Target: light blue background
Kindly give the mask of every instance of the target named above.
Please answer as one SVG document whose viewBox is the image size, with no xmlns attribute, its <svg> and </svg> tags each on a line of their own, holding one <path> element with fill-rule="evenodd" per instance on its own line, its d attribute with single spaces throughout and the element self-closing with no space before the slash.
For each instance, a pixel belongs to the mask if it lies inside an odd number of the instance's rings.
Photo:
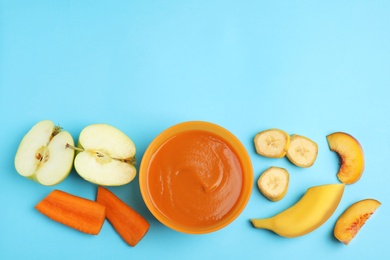
<svg viewBox="0 0 390 260">
<path fill-rule="evenodd" d="M 278 259 L 284 258 L 305 259 L 387 259 L 390 255 L 388 249 L 390 238 L 389 214 L 390 194 L 389 188 L 390 110 L 390 1 L 107 1 L 84 0 L 36 1 L 0 0 L 0 106 L 1 116 L 0 139 L 0 259 L 7 259 L 179 259 Z M 126 245 L 107 221 L 98 237 L 86 235 L 49 220 L 34 209 L 34 205 L 55 188 L 94 200 L 96 186 L 85 182 L 73 171 L 65 181 L 54 187 L 41 186 L 18 175 L 13 167 L 13 159 L 21 138 L 36 122 L 49 118 L 70 132 L 76 141 L 82 128 L 93 123 L 106 123 L 114 125 L 130 136 L 136 144 L 138 165 L 147 146 L 160 132 L 176 123 L 192 120 L 205 120 L 221 125 L 237 136 L 247 148 L 253 164 L 255 181 L 269 165 L 285 167 L 290 173 L 290 189 L 282 201 L 274 203 L 266 200 L 253 183 L 253 191 L 247 207 L 234 222 L 222 230 L 206 235 L 185 235 L 166 228 L 149 213 L 139 193 L 138 178 L 126 186 L 110 188 L 117 195 L 147 218 L 151 225 L 149 233 L 135 248 Z M 248 218 L 270 216 L 294 204 L 309 186 L 337 182 L 338 157 L 327 148 L 326 135 L 336 131 L 345 131 L 356 137 L 364 148 L 366 162 L 365 172 L 359 182 L 346 187 L 345 194 L 335 214 L 320 228 L 305 236 L 292 239 L 282 238 L 268 231 L 253 229 Z M 255 154 L 252 141 L 256 132 L 272 127 L 307 136 L 319 144 L 319 153 L 316 163 L 309 169 L 298 168 L 285 159 L 268 159 Z M 333 239 L 332 230 L 337 217 L 353 202 L 370 197 L 378 199 L 382 204 L 348 247 Z"/>
</svg>

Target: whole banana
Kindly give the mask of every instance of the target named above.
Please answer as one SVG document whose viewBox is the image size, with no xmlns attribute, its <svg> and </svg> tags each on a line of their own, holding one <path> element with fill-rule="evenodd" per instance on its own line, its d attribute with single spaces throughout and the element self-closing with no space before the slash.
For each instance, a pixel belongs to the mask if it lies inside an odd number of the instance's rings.
<svg viewBox="0 0 390 260">
<path fill-rule="evenodd" d="M 327 184 L 325 185 L 315 186 L 308 189 L 302 198 L 293 206 L 270 218 L 256 219 L 251 219 L 253 226 L 257 228 L 267 229 L 272 231 L 281 236 L 290 238 L 304 235 L 313 231 L 325 223 L 334 212 L 339 204 L 343 194 L 345 185 L 343 184 Z"/>
</svg>

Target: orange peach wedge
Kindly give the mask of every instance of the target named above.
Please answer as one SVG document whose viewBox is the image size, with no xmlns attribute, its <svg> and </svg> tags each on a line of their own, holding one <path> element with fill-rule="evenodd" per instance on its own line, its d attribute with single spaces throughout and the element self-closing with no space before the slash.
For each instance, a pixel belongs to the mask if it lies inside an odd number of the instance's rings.
<svg viewBox="0 0 390 260">
<path fill-rule="evenodd" d="M 351 240 L 355 237 L 360 229 L 365 223 L 367 220 L 375 211 L 381 204 L 380 202 L 374 199 L 364 199 L 353 204 L 348 208 L 345 211 L 338 219 L 335 225 L 334 231 L 334 235 L 338 240 L 346 245 L 348 245 Z"/>
<path fill-rule="evenodd" d="M 364 170 L 364 155 L 363 150 L 359 142 L 352 136 L 346 133 L 341 132 L 337 132 L 331 134 L 327 136 L 327 139 L 330 150 L 336 152 L 340 159 L 340 167 L 337 176 L 340 181 L 346 184 L 353 184 L 359 180 Z"/>
</svg>

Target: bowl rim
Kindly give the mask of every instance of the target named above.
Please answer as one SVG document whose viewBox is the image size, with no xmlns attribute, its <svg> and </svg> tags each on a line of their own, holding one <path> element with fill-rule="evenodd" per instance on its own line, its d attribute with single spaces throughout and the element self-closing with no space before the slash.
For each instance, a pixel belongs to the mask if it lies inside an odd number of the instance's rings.
<svg viewBox="0 0 390 260">
<path fill-rule="evenodd" d="M 142 158 L 139 171 L 139 183 L 141 195 L 148 209 L 157 220 L 166 226 L 172 229 L 183 233 L 192 234 L 204 234 L 216 231 L 225 227 L 235 220 L 245 208 L 250 198 L 252 192 L 254 177 L 252 164 L 248 153 L 246 149 L 239 139 L 228 130 L 214 123 L 203 121 L 185 121 L 169 127 L 156 136 L 146 149 Z M 175 135 L 192 130 L 199 130 L 209 132 L 217 136 L 226 142 L 236 155 L 240 163 L 243 175 L 242 189 L 239 197 L 236 203 L 228 214 L 220 221 L 212 225 L 204 227 L 195 227 L 193 228 L 174 222 L 163 214 L 153 202 L 148 190 L 148 185 L 147 180 L 149 164 L 154 154 L 159 148 L 163 144 Z"/>
</svg>

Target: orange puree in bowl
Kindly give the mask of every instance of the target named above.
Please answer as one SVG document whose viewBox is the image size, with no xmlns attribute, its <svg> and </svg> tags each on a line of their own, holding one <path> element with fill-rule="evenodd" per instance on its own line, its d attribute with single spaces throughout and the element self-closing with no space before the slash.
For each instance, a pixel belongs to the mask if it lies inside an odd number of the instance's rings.
<svg viewBox="0 0 390 260">
<path fill-rule="evenodd" d="M 156 208 L 168 218 L 184 226 L 199 227 L 211 226 L 221 220 L 233 207 L 240 196 L 242 187 L 243 177 L 242 169 L 238 157 L 228 144 L 221 138 L 209 132 L 201 130 L 191 130 L 177 134 L 165 142 L 152 156 L 148 171 L 149 192 Z"/>
</svg>

